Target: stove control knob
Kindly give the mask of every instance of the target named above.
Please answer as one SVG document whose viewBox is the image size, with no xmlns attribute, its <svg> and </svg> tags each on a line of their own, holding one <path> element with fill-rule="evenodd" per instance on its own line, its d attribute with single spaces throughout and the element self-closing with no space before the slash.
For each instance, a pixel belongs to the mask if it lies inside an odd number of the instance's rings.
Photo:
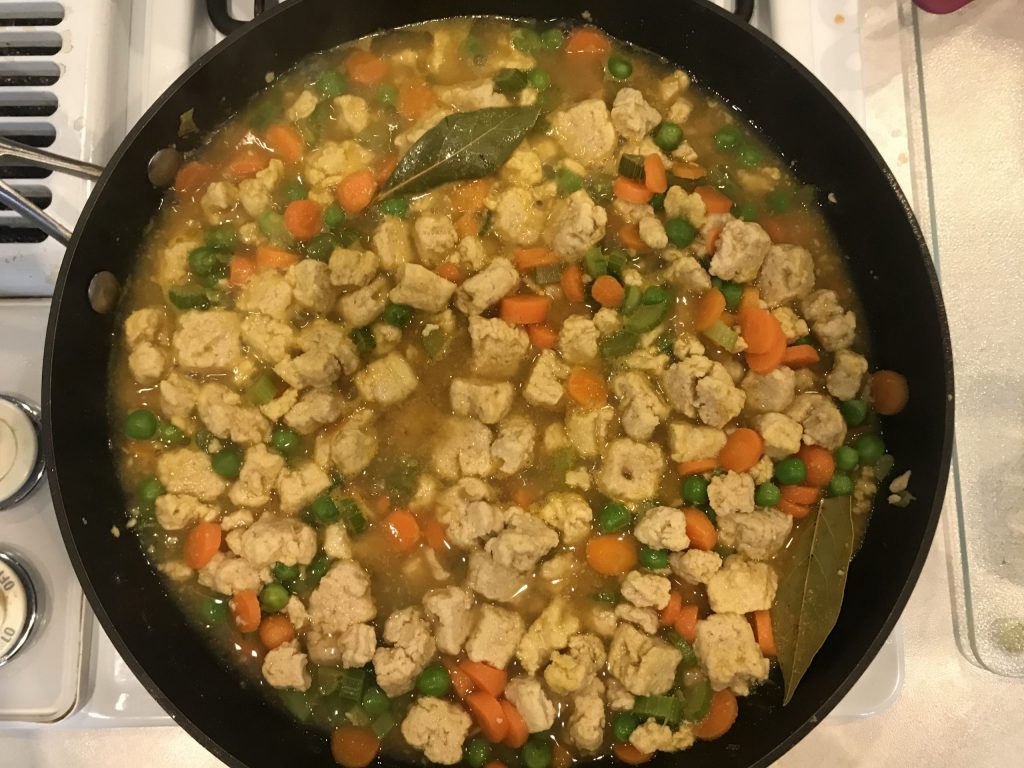
<svg viewBox="0 0 1024 768">
<path fill-rule="evenodd" d="M 40 446 L 40 416 L 37 408 L 18 398 L 10 395 L 0 394 L 0 510 L 11 507 L 23 500 L 35 489 L 43 475 L 44 468 Z"/>
<path fill-rule="evenodd" d="M 19 561 L 9 554 L 0 551 L 0 667 L 14 658 L 25 645 L 31 634 L 38 615 L 37 595 L 29 574 Z"/>
</svg>

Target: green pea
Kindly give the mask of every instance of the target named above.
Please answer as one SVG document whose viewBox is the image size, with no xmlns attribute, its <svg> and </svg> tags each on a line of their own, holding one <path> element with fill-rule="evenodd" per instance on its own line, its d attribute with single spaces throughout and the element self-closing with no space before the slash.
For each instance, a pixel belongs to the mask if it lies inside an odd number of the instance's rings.
<svg viewBox="0 0 1024 768">
<path fill-rule="evenodd" d="M 299 577 L 300 570 L 297 565 L 288 565 L 277 561 L 272 568 L 272 574 L 276 581 L 287 584 L 292 582 Z"/>
<path fill-rule="evenodd" d="M 511 68 L 502 68 L 494 76 L 493 80 L 494 84 L 494 90 L 500 93 L 509 95 L 518 93 L 524 89 L 528 82 L 527 73 L 523 70 Z"/>
<path fill-rule="evenodd" d="M 337 70 L 329 70 L 322 73 L 317 79 L 315 83 L 315 87 L 322 97 L 326 99 L 332 99 L 345 93 L 347 89 L 347 79 L 344 74 Z"/>
<path fill-rule="evenodd" d="M 242 458 L 239 452 L 235 448 L 227 447 L 222 449 L 211 457 L 211 466 L 215 473 L 227 479 L 235 479 L 238 477 L 242 463 Z"/>
<path fill-rule="evenodd" d="M 613 533 L 622 531 L 628 528 L 631 520 L 631 514 L 627 507 L 620 503 L 612 502 L 603 507 L 598 516 L 598 526 L 600 530 L 606 533 Z"/>
<path fill-rule="evenodd" d="M 639 725 L 639 718 L 631 712 L 619 712 L 614 717 L 612 723 L 612 730 L 615 741 L 622 742 L 627 742 L 631 734 Z"/>
<path fill-rule="evenodd" d="M 404 217 L 408 214 L 410 205 L 408 198 L 402 197 L 390 197 L 380 203 L 379 207 L 382 214 L 390 216 Z"/>
<path fill-rule="evenodd" d="M 668 302 L 672 297 L 670 290 L 664 286 L 660 285 L 653 285 L 645 289 L 641 297 L 641 304 L 646 305 L 653 305 L 662 304 Z"/>
<path fill-rule="evenodd" d="M 670 242 L 677 247 L 683 248 L 691 244 L 696 237 L 696 229 L 687 221 L 680 218 L 671 218 L 665 221 L 665 228 L 666 234 Z"/>
<path fill-rule="evenodd" d="M 539 49 L 542 43 L 540 34 L 528 27 L 519 27 L 511 31 L 509 37 L 509 41 L 513 48 L 525 53 L 532 53 Z"/>
<path fill-rule="evenodd" d="M 790 209 L 792 204 L 792 196 L 787 190 L 776 189 L 768 193 L 764 199 L 770 211 L 774 214 L 779 214 L 784 213 Z"/>
<path fill-rule="evenodd" d="M 868 415 L 869 407 L 866 401 L 859 399 L 846 400 L 839 404 L 839 410 L 848 426 L 853 427 L 857 427 L 864 423 Z"/>
<path fill-rule="evenodd" d="M 547 71 L 539 67 L 535 67 L 528 72 L 527 77 L 529 85 L 538 91 L 546 91 L 551 85 L 551 76 Z"/>
<path fill-rule="evenodd" d="M 607 71 L 614 79 L 621 80 L 627 79 L 632 75 L 633 69 L 632 63 L 626 58 L 616 54 L 612 54 L 607 61 Z"/>
<path fill-rule="evenodd" d="M 451 688 L 451 680 L 448 672 L 442 665 L 434 663 L 429 665 L 423 669 L 417 680 L 417 688 L 421 694 L 426 696 L 441 697 L 446 695 Z"/>
<path fill-rule="evenodd" d="M 662 549 L 655 549 L 642 544 L 639 551 L 639 561 L 644 567 L 654 570 L 660 570 L 669 567 L 669 554 L 668 550 Z"/>
<path fill-rule="evenodd" d="M 208 625 L 218 624 L 226 621 L 230 614 L 230 611 L 226 600 L 215 598 L 206 598 L 199 605 L 198 610 L 201 620 Z"/>
<path fill-rule="evenodd" d="M 156 439 L 167 445 L 182 445 L 188 441 L 188 437 L 180 428 L 169 422 L 163 422 L 158 427 L 156 431 Z"/>
<path fill-rule="evenodd" d="M 335 504 L 329 495 L 323 494 L 315 499 L 310 505 L 310 512 L 317 521 L 322 524 L 328 525 L 337 521 L 340 517 L 340 511 Z"/>
<path fill-rule="evenodd" d="M 335 248 L 340 247 L 340 241 L 336 235 L 329 233 L 322 233 L 315 236 L 306 243 L 304 249 L 306 257 L 312 259 L 323 262 L 328 262 Z"/>
<path fill-rule="evenodd" d="M 282 454 L 289 454 L 299 446 L 300 438 L 296 432 L 290 429 L 282 427 L 278 427 L 273 430 L 271 441 L 271 446 Z"/>
<path fill-rule="evenodd" d="M 734 206 L 734 212 L 736 217 L 744 221 L 756 221 L 759 216 L 758 208 L 751 201 Z"/>
<path fill-rule="evenodd" d="M 853 492 L 853 479 L 847 474 L 836 471 L 828 484 L 828 494 L 831 496 L 850 496 Z"/>
<path fill-rule="evenodd" d="M 763 160 L 762 152 L 757 148 L 750 145 L 745 145 L 739 151 L 739 156 L 742 163 L 750 168 L 761 164 Z"/>
<path fill-rule="evenodd" d="M 551 51 L 559 50 L 563 47 L 565 38 L 563 31 L 557 28 L 550 28 L 541 33 L 540 38 L 542 48 Z"/>
<path fill-rule="evenodd" d="M 727 125 L 717 131 L 714 135 L 713 139 L 716 147 L 720 150 L 726 150 L 731 149 L 736 146 L 740 138 L 740 130 L 735 126 L 731 125 Z"/>
<path fill-rule="evenodd" d="M 834 453 L 834 458 L 837 470 L 843 472 L 851 472 L 859 465 L 860 457 L 856 449 L 846 445 L 842 445 Z"/>
<path fill-rule="evenodd" d="M 611 178 L 602 175 L 588 178 L 584 182 L 584 187 L 594 202 L 600 205 L 606 205 L 612 202 L 613 196 L 613 182 Z"/>
<path fill-rule="evenodd" d="M 377 93 L 378 100 L 384 105 L 389 106 L 394 106 L 396 102 L 398 93 L 396 88 L 393 84 L 385 83 L 378 86 Z"/>
<path fill-rule="evenodd" d="M 347 217 L 345 211 L 338 205 L 333 203 L 325 209 L 323 216 L 324 224 L 329 228 L 334 229 L 344 224 Z"/>
<path fill-rule="evenodd" d="M 580 189 L 583 184 L 583 180 L 579 175 L 568 169 L 563 168 L 556 171 L 555 176 L 557 190 L 560 195 L 566 196 Z"/>
<path fill-rule="evenodd" d="M 599 591 L 591 594 L 591 599 L 596 602 L 613 604 L 618 601 L 618 594 L 613 591 Z"/>
<path fill-rule="evenodd" d="M 714 511 L 710 506 L 704 506 L 701 510 L 704 514 L 709 520 L 717 529 L 718 526 L 718 520 L 717 515 Z"/>
<path fill-rule="evenodd" d="M 287 184 L 284 189 L 284 199 L 289 202 L 305 199 L 307 196 L 307 191 L 304 185 L 296 179 L 294 179 Z"/>
<path fill-rule="evenodd" d="M 783 485 L 801 485 L 806 479 L 807 472 L 804 462 L 799 458 L 795 456 L 791 456 L 780 461 L 775 464 L 775 478 Z"/>
<path fill-rule="evenodd" d="M 210 274 L 220 263 L 216 252 L 214 249 L 204 246 L 190 250 L 188 257 L 189 270 L 194 274 L 201 276 Z"/>
<path fill-rule="evenodd" d="M 670 152 L 679 147 L 683 140 L 684 136 L 682 128 L 677 123 L 671 122 L 662 122 L 656 129 L 654 135 L 654 141 L 657 146 L 666 152 Z"/>
<path fill-rule="evenodd" d="M 723 281 L 719 289 L 726 301 L 726 307 L 729 311 L 733 311 L 738 307 L 742 297 L 743 289 L 743 285 L 730 281 Z"/>
<path fill-rule="evenodd" d="M 754 500 L 756 505 L 760 507 L 775 507 L 781 500 L 781 493 L 779 488 L 774 483 L 766 482 L 757 486 L 755 490 Z"/>
<path fill-rule="evenodd" d="M 139 409 L 129 413 L 125 419 L 123 428 L 126 435 L 130 438 L 139 440 L 143 440 L 152 438 L 156 432 L 159 422 L 155 414 L 151 411 L 147 409 Z"/>
<path fill-rule="evenodd" d="M 263 610 L 268 613 L 276 613 L 282 610 L 285 606 L 290 598 L 290 594 L 286 588 L 280 584 L 275 582 L 271 582 L 264 586 L 260 592 L 259 597 L 259 601 Z"/>
<path fill-rule="evenodd" d="M 404 328 L 411 322 L 413 310 L 408 304 L 388 304 L 383 311 L 382 318 L 385 322 L 395 327 Z"/>
<path fill-rule="evenodd" d="M 681 489 L 683 500 L 687 503 L 696 506 L 702 506 L 707 504 L 709 500 L 708 495 L 708 482 L 701 475 L 690 475 L 683 479 Z"/>
<path fill-rule="evenodd" d="M 664 331 L 655 338 L 654 346 L 658 353 L 672 357 L 674 353 L 675 335 L 670 331 Z"/>
<path fill-rule="evenodd" d="M 139 500 L 146 503 L 153 503 L 157 498 L 165 493 L 165 488 L 158 478 L 154 476 L 150 476 L 141 481 L 136 488 L 136 494 Z"/>
<path fill-rule="evenodd" d="M 885 448 L 884 443 L 879 436 L 872 434 L 866 434 L 859 437 L 854 441 L 853 445 L 859 456 L 861 465 L 875 465 L 885 452 Z"/>
<path fill-rule="evenodd" d="M 521 751 L 521 757 L 525 768 L 547 768 L 551 765 L 553 749 L 550 739 L 540 734 L 531 735 Z"/>
<path fill-rule="evenodd" d="M 381 688 L 376 685 L 370 685 L 366 689 L 363 695 L 360 706 L 371 718 L 375 718 L 390 710 L 390 700 Z"/>
<path fill-rule="evenodd" d="M 205 241 L 208 247 L 216 249 L 229 249 L 233 248 L 236 242 L 236 233 L 234 227 L 229 224 L 223 224 L 212 229 L 207 233 Z"/>
<path fill-rule="evenodd" d="M 471 768 L 482 768 L 489 760 L 491 753 L 491 745 L 484 739 L 480 737 L 475 737 L 468 742 L 464 748 L 464 762 Z"/>
<path fill-rule="evenodd" d="M 650 201 L 650 204 L 654 210 L 659 211 L 664 210 L 664 204 L 666 193 L 662 192 L 653 194 Z"/>
<path fill-rule="evenodd" d="M 371 327 L 365 327 L 352 330 L 350 336 L 359 353 L 365 355 L 370 353 L 376 348 L 376 341 Z"/>
</svg>

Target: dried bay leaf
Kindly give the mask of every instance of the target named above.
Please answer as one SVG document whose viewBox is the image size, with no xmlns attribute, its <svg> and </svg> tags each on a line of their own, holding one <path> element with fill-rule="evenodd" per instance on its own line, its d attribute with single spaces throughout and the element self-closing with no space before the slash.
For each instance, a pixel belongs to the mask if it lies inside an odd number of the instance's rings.
<svg viewBox="0 0 1024 768">
<path fill-rule="evenodd" d="M 481 178 L 496 173 L 535 124 L 540 114 L 540 105 L 525 107 L 495 107 L 453 114 L 443 119 L 420 138 L 401 159 L 383 186 L 380 199 L 395 194 L 411 195 L 421 193 L 448 182 Z"/>
<path fill-rule="evenodd" d="M 779 662 L 785 683 L 784 704 L 790 701 L 800 681 L 836 623 L 842 604 L 848 570 L 855 540 L 850 496 L 825 499 L 815 517 L 799 530 L 788 550 L 787 557 L 780 565 L 779 585 L 771 615 Z"/>
</svg>

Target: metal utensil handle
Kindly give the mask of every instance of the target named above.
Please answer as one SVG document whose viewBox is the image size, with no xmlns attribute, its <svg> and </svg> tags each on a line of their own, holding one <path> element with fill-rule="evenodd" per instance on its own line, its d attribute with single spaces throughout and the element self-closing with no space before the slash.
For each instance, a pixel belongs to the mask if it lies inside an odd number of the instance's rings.
<svg viewBox="0 0 1024 768">
<path fill-rule="evenodd" d="M 16 159 L 32 165 L 90 180 L 98 179 L 103 174 L 103 167 L 32 147 L 0 137 L 0 160 Z M 66 246 L 70 243 L 72 231 L 45 212 L 16 190 L 6 181 L 0 180 L 0 202 L 30 221 L 47 234 Z"/>
</svg>

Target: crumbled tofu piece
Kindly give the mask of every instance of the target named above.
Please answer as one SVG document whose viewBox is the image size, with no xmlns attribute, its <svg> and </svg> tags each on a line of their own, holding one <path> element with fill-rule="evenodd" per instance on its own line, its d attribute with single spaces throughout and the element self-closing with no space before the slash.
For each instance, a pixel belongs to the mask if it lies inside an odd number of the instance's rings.
<svg viewBox="0 0 1024 768">
<path fill-rule="evenodd" d="M 280 502 L 281 512 L 286 515 L 294 515 L 307 506 L 318 496 L 329 488 L 331 484 L 330 479 L 322 469 L 313 462 L 308 462 L 294 469 L 288 468 L 283 469 L 279 475 L 276 484 L 276 488 Z"/>
<path fill-rule="evenodd" d="M 209 184 L 200 201 L 200 207 L 207 222 L 214 225 L 222 223 L 225 219 L 227 213 L 233 209 L 239 200 L 239 188 L 230 182 L 222 181 L 214 181 Z"/>
<path fill-rule="evenodd" d="M 505 417 L 510 410 L 515 394 L 513 386 L 507 382 L 494 382 L 455 378 L 450 385 L 449 393 L 452 410 L 457 416 L 469 416 L 477 419 L 485 424 L 495 424 Z"/>
<path fill-rule="evenodd" d="M 181 530 L 191 526 L 194 522 L 207 521 L 216 521 L 220 516 L 220 509 L 203 503 L 194 497 L 190 495 L 165 493 L 157 498 L 155 502 L 155 516 L 158 523 L 164 530 L 171 531 Z"/>
<path fill-rule="evenodd" d="M 697 425 L 687 422 L 671 422 L 668 426 L 668 442 L 671 460 L 675 462 L 685 462 L 702 459 L 715 458 L 726 443 L 727 437 L 723 430 L 712 427 Z"/>
<path fill-rule="evenodd" d="M 364 400 L 384 406 L 393 405 L 407 398 L 416 389 L 418 382 L 415 373 L 406 359 L 399 354 L 392 352 L 386 356 L 370 363 L 362 370 L 357 373 L 354 379 L 357 390 Z"/>
<path fill-rule="evenodd" d="M 694 648 L 708 674 L 713 690 L 731 689 L 737 695 L 748 695 L 751 682 L 763 681 L 767 678 L 770 664 L 768 659 L 762 656 L 749 623 L 744 616 L 736 614 L 714 614 L 697 623 L 697 632 Z"/>
<path fill-rule="evenodd" d="M 156 383 L 163 377 L 168 367 L 168 361 L 164 352 L 152 342 L 142 341 L 129 353 L 128 361 L 129 369 L 135 381 L 144 386 L 148 386 Z"/>
<path fill-rule="evenodd" d="M 770 307 L 775 307 L 803 297 L 813 289 L 815 276 L 813 258 L 807 250 L 799 246 L 786 244 L 771 245 L 764 259 L 758 281 L 760 297 Z"/>
<path fill-rule="evenodd" d="M 509 511 L 506 527 L 495 537 L 486 542 L 485 549 L 497 563 L 522 573 L 532 572 L 541 558 L 545 556 L 559 544 L 558 533 L 539 519 L 517 507 L 511 507 Z"/>
<path fill-rule="evenodd" d="M 539 681 L 531 677 L 520 676 L 509 680 L 505 690 L 505 696 L 516 708 L 522 716 L 530 733 L 536 733 L 550 729 L 554 723 L 556 712 L 555 706 L 548 697 Z"/>
<path fill-rule="evenodd" d="M 238 478 L 229 490 L 229 500 L 237 506 L 248 507 L 263 507 L 271 501 L 271 493 L 284 466 L 284 459 L 280 454 L 270 451 L 265 445 L 255 445 L 246 452 Z"/>
<path fill-rule="evenodd" d="M 795 371 L 785 366 L 781 366 L 767 374 L 760 374 L 750 371 L 745 375 L 741 383 L 741 387 L 746 394 L 745 408 L 752 413 L 784 412 L 791 404 L 795 395 Z"/>
<path fill-rule="evenodd" d="M 499 174 L 500 178 L 511 184 L 526 187 L 530 187 L 540 184 L 543 180 L 543 170 L 540 157 L 524 141 L 512 154 L 501 168 Z"/>
<path fill-rule="evenodd" d="M 274 366 L 273 370 L 279 377 L 292 387 L 299 390 L 309 387 L 322 388 L 328 388 L 338 379 L 342 371 L 340 362 L 337 358 L 320 349 L 313 349 L 290 358 L 286 358 Z"/>
<path fill-rule="evenodd" d="M 615 428 L 615 412 L 611 407 L 593 408 L 595 409 L 570 408 L 566 414 L 565 427 L 571 447 L 582 458 L 593 458 L 600 455 L 610 437 L 614 436 Z"/>
<path fill-rule="evenodd" d="M 556 408 L 564 403 L 564 392 L 563 381 L 568 377 L 570 369 L 553 350 L 543 350 L 537 358 L 524 386 L 522 393 L 525 400 L 532 405 L 545 408 Z"/>
<path fill-rule="evenodd" d="M 484 598 L 498 602 L 510 602 L 526 585 L 526 579 L 518 572 L 510 567 L 497 563 L 490 554 L 482 550 L 474 550 L 469 557 L 466 585 Z"/>
<path fill-rule="evenodd" d="M 812 331 L 826 350 L 834 352 L 838 350 L 847 348 L 853 343 L 856 329 L 856 318 L 853 312 L 843 310 L 834 291 L 819 288 L 803 298 L 800 305 L 802 312 Z"/>
<path fill-rule="evenodd" d="M 337 311 L 350 326 L 357 327 L 364 327 L 369 325 L 381 315 L 387 303 L 390 285 L 386 279 L 379 277 L 363 287 L 341 296 L 337 302 Z"/>
<path fill-rule="evenodd" d="M 338 247 L 333 250 L 328 263 L 330 285 L 341 288 L 366 286 L 377 274 L 381 259 L 372 251 L 364 251 Z"/>
<path fill-rule="evenodd" d="M 656 549 L 666 549 L 674 552 L 685 549 L 690 546 L 690 541 L 686 533 L 686 518 L 682 510 L 673 507 L 663 506 L 656 506 L 642 513 L 636 520 L 634 524 L 634 536 L 643 544 Z"/>
<path fill-rule="evenodd" d="M 227 481 L 215 473 L 211 467 L 209 458 L 204 452 L 187 448 L 178 448 L 157 455 L 156 474 L 167 493 L 189 495 L 206 502 L 213 501 L 223 493 L 227 486 Z"/>
<path fill-rule="evenodd" d="M 523 246 L 533 246 L 540 238 L 546 218 L 545 207 L 529 189 L 519 186 L 509 186 L 496 193 L 493 204 L 492 228 L 501 239 L 512 245 Z"/>
<path fill-rule="evenodd" d="M 508 518 L 507 511 L 483 499 L 477 499 L 454 504 L 444 515 L 443 521 L 448 525 L 447 535 L 450 541 L 455 547 L 470 549 L 479 544 L 480 540 L 498 533 L 504 528 Z M 464 484 L 470 483 L 472 478 L 464 478 L 459 484 L 445 493 L 459 496 L 472 493 L 474 488 L 459 488 Z"/>
<path fill-rule="evenodd" d="M 619 587 L 623 598 L 639 608 L 652 608 L 660 610 L 666 607 L 670 598 L 671 582 L 663 576 L 634 570 L 627 574 Z"/>
<path fill-rule="evenodd" d="M 588 538 L 591 532 L 593 513 L 586 499 L 575 493 L 555 492 L 549 494 L 536 507 L 533 511 L 540 519 L 561 532 L 564 543 L 571 545 L 580 544 Z"/>
<path fill-rule="evenodd" d="M 604 236 L 607 222 L 607 213 L 605 209 L 593 202 L 585 190 L 580 189 L 556 203 L 547 224 L 544 234 L 545 240 L 557 255 L 566 260 L 578 260 L 587 249 L 601 241 Z"/>
<path fill-rule="evenodd" d="M 809 334 L 809 328 L 806 322 L 796 314 L 792 308 L 783 306 L 771 310 L 772 314 L 779 322 L 787 342 L 792 342 Z"/>
<path fill-rule="evenodd" d="M 618 400 L 619 415 L 626 435 L 636 440 L 649 440 L 660 423 L 668 417 L 669 408 L 654 388 L 646 375 L 635 371 L 614 374 L 611 380 L 611 392 Z"/>
<path fill-rule="evenodd" d="M 580 622 L 570 605 L 562 597 L 555 597 L 543 610 L 517 642 L 516 658 L 528 674 L 535 675 L 550 659 L 552 654 L 567 647 L 570 637 L 579 632 Z"/>
<path fill-rule="evenodd" d="M 863 356 L 842 348 L 835 353 L 833 368 L 826 376 L 826 385 L 829 393 L 838 400 L 847 400 L 855 398 L 860 392 L 862 382 L 868 368 L 868 362 Z"/>
<path fill-rule="evenodd" d="M 199 584 L 221 594 L 232 595 L 242 591 L 261 589 L 262 581 L 258 572 L 245 560 L 230 553 L 217 552 L 211 560 L 201 569 L 197 573 L 197 579 Z"/>
<path fill-rule="evenodd" d="M 657 250 L 666 248 L 669 242 L 665 228 L 660 219 L 654 216 L 650 216 L 642 219 L 639 223 L 639 234 L 640 238 L 647 247 Z"/>
<path fill-rule="evenodd" d="M 781 459 L 798 452 L 800 448 L 803 428 L 800 423 L 781 413 L 766 413 L 754 417 L 753 423 L 763 439 L 765 455 L 771 459 Z"/>
<path fill-rule="evenodd" d="M 398 283 L 390 292 L 389 297 L 392 302 L 409 305 L 413 308 L 436 313 L 445 309 L 455 291 L 456 286 L 436 273 L 418 264 L 402 264 L 397 269 Z"/>
<path fill-rule="evenodd" d="M 700 195 L 694 192 L 688 193 L 680 186 L 673 186 L 668 189 L 664 202 L 665 215 L 669 218 L 680 218 L 685 220 L 699 230 L 704 225 L 707 213 L 705 204 Z"/>
<path fill-rule="evenodd" d="M 286 565 L 308 565 L 316 554 L 318 545 L 316 532 L 311 527 L 293 519 L 278 518 L 270 512 L 266 512 L 249 527 L 236 531 L 238 549 L 236 553 L 243 557 L 256 569 L 268 568 L 278 562 Z"/>
<path fill-rule="evenodd" d="M 250 353 L 272 365 L 277 364 L 288 356 L 295 349 L 296 335 L 293 326 L 264 314 L 251 314 L 242 319 L 241 326 L 241 339 L 249 349 Z"/>
<path fill-rule="evenodd" d="M 574 365 L 584 365 L 594 362 L 598 355 L 598 343 L 600 335 L 594 321 L 582 315 L 570 315 L 563 323 L 559 330 L 558 343 L 558 349 L 565 362 Z"/>
<path fill-rule="evenodd" d="M 646 633 L 652 635 L 657 633 L 659 625 L 659 613 L 652 608 L 642 608 L 629 603 L 620 603 L 615 606 L 614 613 L 616 619 L 633 624 Z"/>
<path fill-rule="evenodd" d="M 439 650 L 443 653 L 457 655 L 461 652 L 473 626 L 473 598 L 471 593 L 461 587 L 450 586 L 444 588 L 432 590 L 423 597 L 423 605 L 427 615 L 433 624 L 436 642 Z"/>
<path fill-rule="evenodd" d="M 284 423 L 301 434 L 311 434 L 325 425 L 333 423 L 341 414 L 344 408 L 344 399 L 335 391 L 323 389 L 313 389 L 304 393 L 284 417 Z"/>
<path fill-rule="evenodd" d="M 520 281 L 520 274 L 512 262 L 502 256 L 492 260 L 486 268 L 464 281 L 459 288 L 456 303 L 458 308 L 466 314 L 479 315 L 516 289 Z"/>
<path fill-rule="evenodd" d="M 605 665 L 606 655 L 603 643 L 595 634 L 577 634 L 569 638 L 567 649 L 563 652 L 557 651 L 552 654 L 550 662 L 544 671 L 544 680 L 555 694 L 565 695 L 578 691 L 590 682 Z"/>
<path fill-rule="evenodd" d="M 619 625 L 612 638 L 608 654 L 608 668 L 612 675 L 633 695 L 660 695 L 668 692 L 674 684 L 676 669 L 683 658 L 681 652 L 667 642 L 644 633 L 628 623 Z"/>
<path fill-rule="evenodd" d="M 445 422 L 437 437 L 432 457 L 434 469 L 439 477 L 449 480 L 455 480 L 462 476 L 489 477 L 494 473 L 494 462 L 490 454 L 490 448 L 493 437 L 491 431 L 478 420 L 464 417 L 452 417 Z"/>
<path fill-rule="evenodd" d="M 707 591 L 710 607 L 715 613 L 734 613 L 743 614 L 770 609 L 776 593 L 778 578 L 772 566 L 767 563 L 750 561 L 738 554 L 727 557 L 722 567 L 708 582 Z"/>
<path fill-rule="evenodd" d="M 308 656 L 299 650 L 298 640 L 291 640 L 268 651 L 263 660 L 261 670 L 264 678 L 273 688 L 307 691 L 312 683 L 312 677 L 307 668 Z"/>
<path fill-rule="evenodd" d="M 361 133 L 369 124 L 370 116 L 368 103 L 364 98 L 348 94 L 344 94 L 333 99 L 333 103 L 335 107 L 335 113 L 340 123 L 353 135 Z"/>
<path fill-rule="evenodd" d="M 459 763 L 463 756 L 463 745 L 472 725 L 472 720 L 462 707 L 442 699 L 431 697 L 420 697 L 412 704 L 401 725 L 401 733 L 406 742 L 415 749 L 420 750 L 430 763 L 442 765 L 453 765 Z"/>
<path fill-rule="evenodd" d="M 230 371 L 241 357 L 241 327 L 240 316 L 233 312 L 225 310 L 191 310 L 180 313 L 172 344 L 178 365 L 183 368 L 200 372 L 210 373 Z"/>
<path fill-rule="evenodd" d="M 786 415 L 803 425 L 803 442 L 809 445 L 818 445 L 831 451 L 843 444 L 846 436 L 846 423 L 834 402 L 827 396 L 815 393 L 804 393 L 796 396 L 790 406 L 786 411 Z"/>
<path fill-rule="evenodd" d="M 726 546 L 734 548 L 741 554 L 751 560 L 767 560 L 782 550 L 789 538 L 793 524 L 793 517 L 775 508 L 763 508 L 747 513 L 730 515 L 719 519 L 719 542 Z"/>
<path fill-rule="evenodd" d="M 322 193 L 334 187 L 346 176 L 352 173 L 373 166 L 374 154 L 353 140 L 337 142 L 327 140 L 322 142 L 318 148 L 308 153 L 304 158 L 303 179 L 312 188 L 310 197 L 318 202 L 317 197 L 323 197 Z M 331 194 L 328 202 L 334 201 Z"/>
<path fill-rule="evenodd" d="M 753 480 L 748 473 L 738 473 L 730 470 L 726 473 L 714 476 L 708 486 L 708 494 L 710 506 L 720 518 L 728 515 L 751 512 L 754 508 L 754 485 Z"/>
<path fill-rule="evenodd" d="M 622 316 L 618 311 L 608 308 L 601 308 L 595 315 L 593 321 L 601 337 L 609 336 L 622 329 Z"/>
<path fill-rule="evenodd" d="M 290 317 L 292 309 L 293 291 L 291 286 L 283 275 L 272 269 L 256 273 L 242 288 L 236 302 L 236 309 L 244 312 L 261 313 L 279 320 L 286 320 Z"/>
<path fill-rule="evenodd" d="M 375 231 L 372 240 L 373 250 L 379 255 L 380 267 L 389 272 L 396 272 L 400 265 L 414 260 L 413 246 L 408 224 L 401 218 L 394 216 L 385 216 Z"/>
<path fill-rule="evenodd" d="M 373 665 L 377 683 L 389 697 L 395 697 L 406 693 L 413 688 L 417 677 L 437 651 L 430 624 L 419 607 L 412 606 L 400 609 L 391 614 L 385 621 L 382 634 L 383 641 L 392 647 L 378 647 L 373 656 Z"/>
<path fill-rule="evenodd" d="M 477 622 L 465 643 L 466 655 L 474 661 L 487 663 L 499 669 L 503 669 L 509 664 L 524 633 L 524 624 L 522 618 L 517 611 L 485 604 L 480 607 Z"/>
<path fill-rule="evenodd" d="M 697 417 L 707 425 L 720 428 L 737 416 L 743 407 L 747 395 L 741 390 L 736 388 L 730 375 L 724 366 L 703 356 L 693 355 L 671 365 L 662 376 L 662 385 L 669 403 L 674 409 L 691 418 Z"/>
<path fill-rule="evenodd" d="M 649 754 L 657 752 L 677 752 L 688 748 L 694 743 L 695 738 L 690 727 L 686 725 L 681 726 L 677 731 L 673 731 L 666 725 L 659 724 L 655 719 L 649 719 L 640 725 L 630 734 L 629 743 L 642 753 Z"/>
<path fill-rule="evenodd" d="M 506 475 L 514 475 L 528 468 L 532 464 L 536 432 L 536 427 L 530 418 L 518 415 L 509 417 L 500 423 L 490 449 L 491 457 L 496 464 L 497 473 Z"/>
<path fill-rule="evenodd" d="M 242 398 L 238 393 L 219 383 L 212 382 L 203 384 L 199 387 L 196 409 L 200 418 L 210 433 L 217 437 L 243 445 L 251 445 L 268 441 L 271 435 L 270 423 L 256 408 L 242 404 Z"/>
<path fill-rule="evenodd" d="M 722 279 L 743 283 L 749 282 L 755 279 L 771 246 L 771 240 L 760 224 L 733 219 L 722 228 L 717 247 L 710 266 L 710 273 Z"/>
<path fill-rule="evenodd" d="M 664 470 L 665 460 L 660 446 L 654 443 L 643 443 L 624 438 L 620 438 L 611 442 L 606 448 L 597 478 L 598 486 L 602 492 L 611 498 L 628 502 L 638 502 L 655 496 Z"/>
<path fill-rule="evenodd" d="M 661 114 L 647 102 L 640 90 L 628 87 L 619 90 L 614 100 L 610 115 L 614 128 L 619 134 L 627 139 L 640 140 L 649 134 L 661 121 Z"/>
<path fill-rule="evenodd" d="M 604 683 L 595 677 L 587 686 L 575 694 L 572 699 L 572 710 L 569 718 L 568 729 L 570 738 L 583 753 L 596 752 L 604 742 L 605 716 L 605 708 L 602 696 Z"/>
<path fill-rule="evenodd" d="M 376 417 L 373 411 L 361 409 L 344 421 L 330 439 L 330 460 L 344 477 L 353 477 L 365 470 L 376 456 L 378 451 L 378 438 L 373 423 Z"/>
<path fill-rule="evenodd" d="M 606 160 L 615 148 L 617 137 L 608 108 L 602 99 L 590 99 L 579 102 L 566 110 L 557 112 L 549 117 L 557 141 L 568 155 L 585 165 L 596 165 Z"/>
<path fill-rule="evenodd" d="M 690 584 L 705 584 L 718 572 L 722 565 L 722 559 L 716 552 L 691 549 L 684 552 L 673 553 L 670 558 L 670 566 L 673 572 L 684 581 Z M 741 516 L 734 515 L 724 519 L 732 520 Z"/>
<path fill-rule="evenodd" d="M 487 319 L 474 316 L 469 318 L 469 330 L 473 357 L 472 366 L 475 373 L 497 377 L 510 377 L 516 373 L 526 356 L 530 346 L 528 336 L 522 328 L 513 326 L 498 318 Z"/>
</svg>

